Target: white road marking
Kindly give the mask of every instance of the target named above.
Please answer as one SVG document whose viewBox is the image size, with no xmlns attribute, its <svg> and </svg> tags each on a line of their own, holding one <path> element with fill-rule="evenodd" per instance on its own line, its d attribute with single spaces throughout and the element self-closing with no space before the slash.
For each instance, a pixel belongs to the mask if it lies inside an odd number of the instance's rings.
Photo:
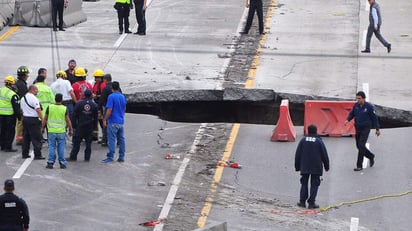
<svg viewBox="0 0 412 231">
<path fill-rule="evenodd" d="M 350 231 L 358 231 L 359 222 L 359 218 L 353 217 L 351 217 Z"/>
<path fill-rule="evenodd" d="M 363 83 L 362 86 L 362 88 L 366 96 L 366 98 L 369 102 L 370 101 L 369 98 L 369 84 L 367 83 Z M 367 168 L 367 167 L 369 163 L 369 159 L 365 157 L 364 157 L 362 165 L 363 168 Z M 365 145 L 368 150 L 370 150 L 369 147 L 370 149 L 370 145 L 369 143 L 365 143 L 367 144 Z"/>
<path fill-rule="evenodd" d="M 366 47 L 366 42 L 367 30 L 365 30 L 363 31 L 362 42 L 362 47 Z"/>
<path fill-rule="evenodd" d="M 166 219 L 169 213 L 175 198 L 179 186 L 184 174 L 186 168 L 190 160 L 191 155 L 196 152 L 197 148 L 197 146 L 199 143 L 202 137 L 204 132 L 207 125 L 207 123 L 202 123 L 199 129 L 196 134 L 196 136 L 190 150 L 183 160 L 181 165 L 180 166 L 171 186 L 169 192 L 163 205 L 158 219 Z M 161 223 L 156 225 L 153 231 L 162 231 L 164 225 L 165 224 Z"/>
<path fill-rule="evenodd" d="M 17 171 L 13 177 L 13 179 L 17 179 L 21 177 L 24 173 L 25 171 L 33 160 L 34 156 L 33 158 L 34 154 L 32 150 L 29 154 L 32 157 L 25 159 L 25 160 L 18 170 Z"/>
</svg>

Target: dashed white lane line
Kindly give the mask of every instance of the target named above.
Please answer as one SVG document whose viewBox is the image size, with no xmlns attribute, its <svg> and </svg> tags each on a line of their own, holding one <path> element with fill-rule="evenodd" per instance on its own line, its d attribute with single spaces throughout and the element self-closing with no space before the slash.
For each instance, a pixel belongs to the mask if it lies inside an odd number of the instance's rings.
<svg viewBox="0 0 412 231">
<path fill-rule="evenodd" d="M 18 170 L 17 171 L 13 177 L 13 179 L 17 179 L 21 177 L 24 173 L 25 171 L 33 160 L 34 156 L 33 158 L 34 154 L 32 150 L 29 154 L 32 157 L 25 159 L 25 160 Z"/>
<path fill-rule="evenodd" d="M 197 148 L 197 146 L 199 143 L 205 131 L 205 129 L 207 125 L 207 123 L 202 123 L 199 129 L 196 134 L 195 138 L 190 150 L 186 155 L 182 162 L 174 179 L 161 211 L 158 220 L 165 219 L 166 219 L 169 213 L 175 198 L 179 186 L 184 174 L 185 170 L 187 166 L 190 161 L 191 155 L 196 152 Z M 153 231 L 162 231 L 164 225 L 165 224 L 161 223 L 156 225 Z"/>
<path fill-rule="evenodd" d="M 351 217 L 350 230 L 351 231 L 358 231 L 359 222 L 359 218 L 353 217 Z"/>
</svg>

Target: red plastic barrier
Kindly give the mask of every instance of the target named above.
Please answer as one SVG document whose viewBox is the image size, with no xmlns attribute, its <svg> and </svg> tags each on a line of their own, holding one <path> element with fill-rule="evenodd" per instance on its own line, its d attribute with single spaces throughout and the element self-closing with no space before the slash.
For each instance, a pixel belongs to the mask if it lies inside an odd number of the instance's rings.
<svg viewBox="0 0 412 231">
<path fill-rule="evenodd" d="M 348 136 L 355 136 L 355 129 L 353 125 L 353 120 L 346 127 L 344 123 L 355 102 L 353 101 L 327 101 L 307 100 L 305 103 L 304 126 L 304 132 L 307 136 L 307 127 L 312 124 L 317 126 L 318 135 L 323 136 L 331 136 L 335 137 Z"/>
<path fill-rule="evenodd" d="M 296 131 L 292 122 L 289 111 L 289 100 L 285 99 L 281 101 L 279 117 L 276 128 L 275 128 L 271 138 L 271 141 L 295 141 L 296 137 Z"/>
</svg>

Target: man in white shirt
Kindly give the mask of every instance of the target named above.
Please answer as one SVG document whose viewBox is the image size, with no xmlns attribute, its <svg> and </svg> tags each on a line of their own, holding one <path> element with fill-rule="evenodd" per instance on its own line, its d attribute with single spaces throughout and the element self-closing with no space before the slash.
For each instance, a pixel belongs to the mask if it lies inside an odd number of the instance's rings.
<svg viewBox="0 0 412 231">
<path fill-rule="evenodd" d="M 67 80 L 67 75 L 65 71 L 61 70 L 56 74 L 57 79 L 56 81 L 52 83 L 50 87 L 54 93 L 55 94 L 59 93 L 63 95 L 63 99 L 62 104 L 66 106 L 69 116 L 70 120 L 72 118 L 72 114 L 74 109 L 74 104 L 77 100 L 72 87 L 69 80 Z"/>
<path fill-rule="evenodd" d="M 21 102 L 21 108 L 23 112 L 23 133 L 22 156 L 23 159 L 32 157 L 29 155 L 30 145 L 30 141 L 33 145 L 34 153 L 34 159 L 37 160 L 46 159 L 41 154 L 42 143 L 41 124 L 43 119 L 41 107 L 39 101 L 36 96 L 38 92 L 38 87 L 32 84 L 29 88 L 27 93 L 22 97 Z"/>
</svg>

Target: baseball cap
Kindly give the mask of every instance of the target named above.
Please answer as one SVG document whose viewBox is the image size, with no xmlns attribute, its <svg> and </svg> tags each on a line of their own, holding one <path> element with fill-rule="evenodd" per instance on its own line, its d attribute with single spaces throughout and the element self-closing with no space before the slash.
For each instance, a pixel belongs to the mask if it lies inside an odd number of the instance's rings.
<svg viewBox="0 0 412 231">
<path fill-rule="evenodd" d="M 14 181 L 10 179 L 7 179 L 4 184 L 5 189 L 14 189 Z"/>
</svg>

